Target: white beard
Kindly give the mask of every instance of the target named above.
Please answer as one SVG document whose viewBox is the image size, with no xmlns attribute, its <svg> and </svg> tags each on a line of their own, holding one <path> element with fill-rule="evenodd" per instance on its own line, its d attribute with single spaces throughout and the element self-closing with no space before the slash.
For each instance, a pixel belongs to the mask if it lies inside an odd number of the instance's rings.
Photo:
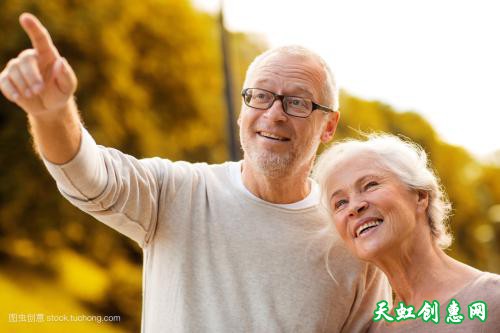
<svg viewBox="0 0 500 333">
<path fill-rule="evenodd" d="M 256 170 L 269 177 L 279 177 L 290 173 L 294 168 L 297 158 L 296 154 L 294 152 L 290 151 L 283 153 L 275 153 L 263 150 L 257 151 L 254 149 L 247 146 L 242 142 L 243 150 L 247 159 Z"/>
<path fill-rule="evenodd" d="M 298 169 L 306 166 L 310 168 L 318 146 L 319 144 L 319 140 L 312 140 L 305 145 L 304 149 L 299 149 L 302 148 L 293 144 L 288 151 L 280 152 L 280 153 L 267 150 L 254 144 L 252 146 L 252 142 L 240 127 L 240 141 L 243 152 L 244 152 L 245 160 L 249 162 L 253 169 L 268 177 L 274 178 L 278 178 L 296 173 Z"/>
</svg>

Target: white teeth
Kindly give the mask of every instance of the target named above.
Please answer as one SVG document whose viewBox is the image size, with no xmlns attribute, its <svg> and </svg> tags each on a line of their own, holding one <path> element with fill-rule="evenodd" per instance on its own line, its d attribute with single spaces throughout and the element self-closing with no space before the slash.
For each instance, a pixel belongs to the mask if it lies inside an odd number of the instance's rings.
<svg viewBox="0 0 500 333">
<path fill-rule="evenodd" d="M 286 138 L 278 136 L 274 134 L 267 132 L 262 132 L 264 131 L 260 132 L 260 135 L 263 136 L 275 139 L 282 141 L 288 140 Z"/>
<path fill-rule="evenodd" d="M 356 238 L 357 236 L 358 238 L 361 233 L 363 231 L 368 228 L 373 226 L 377 226 L 383 223 L 383 220 L 379 219 L 380 220 L 372 221 L 365 223 L 358 227 L 355 234 L 356 234 Z"/>
</svg>

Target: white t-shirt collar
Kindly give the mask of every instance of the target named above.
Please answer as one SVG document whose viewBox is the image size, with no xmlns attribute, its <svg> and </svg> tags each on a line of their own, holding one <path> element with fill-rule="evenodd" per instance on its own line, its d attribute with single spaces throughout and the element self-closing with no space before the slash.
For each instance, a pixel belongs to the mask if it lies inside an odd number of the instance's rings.
<svg viewBox="0 0 500 333">
<path fill-rule="evenodd" d="M 311 190 L 309 194 L 303 199 L 297 202 L 288 204 L 281 204 L 271 203 L 264 200 L 256 196 L 247 189 L 244 184 L 242 180 L 242 176 L 241 169 L 242 161 L 237 162 L 231 162 L 229 166 L 230 180 L 235 187 L 239 189 L 247 195 L 254 199 L 265 203 L 271 205 L 278 207 L 295 210 L 302 209 L 314 206 L 318 204 L 320 199 L 320 192 L 319 185 L 313 179 L 309 178 L 308 180 L 311 186 Z"/>
</svg>

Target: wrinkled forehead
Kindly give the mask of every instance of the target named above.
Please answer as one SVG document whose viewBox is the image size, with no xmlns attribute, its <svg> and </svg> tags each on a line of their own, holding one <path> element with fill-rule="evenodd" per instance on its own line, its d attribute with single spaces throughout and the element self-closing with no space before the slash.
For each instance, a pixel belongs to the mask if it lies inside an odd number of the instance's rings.
<svg viewBox="0 0 500 333">
<path fill-rule="evenodd" d="M 247 87 L 257 87 L 270 90 L 279 94 L 297 94 L 304 97 L 313 98 L 319 98 L 321 95 L 321 89 L 326 78 L 323 68 L 318 60 L 313 57 L 307 56 L 275 53 L 268 56 L 257 63 L 247 79 Z"/>
<path fill-rule="evenodd" d="M 314 100 L 317 95 L 316 90 L 313 84 L 309 84 L 306 82 L 296 81 L 292 81 L 284 79 L 276 75 L 269 76 L 264 74 L 257 76 L 252 80 L 248 82 L 250 82 L 250 87 L 260 88 L 268 90 L 278 94 L 289 95 L 304 97 L 309 98 Z"/>
<path fill-rule="evenodd" d="M 328 175 L 326 180 L 327 184 L 326 185 L 329 193 L 350 186 L 363 177 L 368 175 L 375 176 L 384 177 L 391 173 L 379 155 L 373 152 L 367 151 L 359 151 L 355 150 L 342 154 L 332 161 L 332 164 L 329 168 Z"/>
</svg>

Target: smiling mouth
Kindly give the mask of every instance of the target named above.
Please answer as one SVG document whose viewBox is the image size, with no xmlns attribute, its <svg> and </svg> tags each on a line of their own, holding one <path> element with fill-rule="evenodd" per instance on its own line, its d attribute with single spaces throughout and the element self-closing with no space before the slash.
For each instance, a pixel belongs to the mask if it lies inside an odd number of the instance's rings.
<svg viewBox="0 0 500 333">
<path fill-rule="evenodd" d="M 290 139 L 288 138 L 279 136 L 272 133 L 267 132 L 263 131 L 259 131 L 261 132 L 257 132 L 258 135 L 265 138 L 270 139 L 277 141 L 290 141 Z"/>
<path fill-rule="evenodd" d="M 367 232 L 372 229 L 376 228 L 384 222 L 383 219 L 377 219 L 379 220 L 367 222 L 358 227 L 355 233 L 355 238 L 357 238 L 361 235 Z"/>
</svg>

